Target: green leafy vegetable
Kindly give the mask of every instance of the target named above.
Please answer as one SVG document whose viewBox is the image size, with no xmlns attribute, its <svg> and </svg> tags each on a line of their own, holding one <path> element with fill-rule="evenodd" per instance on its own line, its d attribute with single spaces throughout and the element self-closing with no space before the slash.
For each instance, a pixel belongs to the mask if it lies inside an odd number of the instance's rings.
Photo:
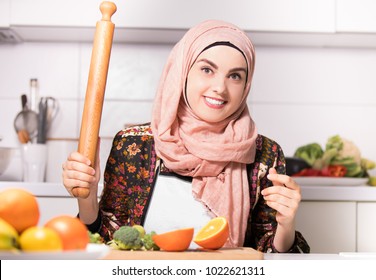
<svg viewBox="0 0 376 280">
<path fill-rule="evenodd" d="M 110 245 L 113 247 L 123 250 L 137 250 L 141 248 L 142 246 L 142 241 L 140 236 L 140 232 L 136 228 L 129 226 L 122 226 L 117 230 L 115 231 L 113 235 L 113 239 Z"/>
<path fill-rule="evenodd" d="M 324 151 L 318 143 L 313 143 L 299 147 L 293 155 L 304 160 L 315 170 L 323 170 L 331 166 L 343 166 L 346 170 L 345 177 L 368 177 L 367 170 L 375 168 L 376 164 L 375 162 L 361 157 L 361 153 L 358 147 L 352 142 L 338 135 L 334 135 L 328 139 Z"/>
<path fill-rule="evenodd" d="M 93 233 L 89 231 L 88 230 L 89 239 L 89 243 L 101 244 L 104 243 L 103 239 L 100 235 L 100 234 L 96 232 L 97 233 Z"/>
<path fill-rule="evenodd" d="M 305 145 L 298 148 L 295 152 L 294 156 L 300 158 L 304 160 L 311 166 L 313 166 L 314 162 L 322 157 L 324 152 L 321 146 L 317 143 L 312 143 Z"/>
<path fill-rule="evenodd" d="M 113 238 L 110 242 L 106 243 L 115 249 L 126 250 L 159 250 L 159 247 L 153 242 L 152 236 L 157 233 L 153 231 L 149 233 L 146 233 L 144 228 L 140 225 L 136 225 L 132 226 L 122 226 L 117 230 L 113 233 Z"/>
<path fill-rule="evenodd" d="M 143 245 L 145 250 L 160 250 L 160 249 L 154 242 L 152 238 L 152 236 L 156 234 L 157 233 L 153 231 L 149 233 L 144 235 L 144 237 L 142 239 Z"/>
</svg>

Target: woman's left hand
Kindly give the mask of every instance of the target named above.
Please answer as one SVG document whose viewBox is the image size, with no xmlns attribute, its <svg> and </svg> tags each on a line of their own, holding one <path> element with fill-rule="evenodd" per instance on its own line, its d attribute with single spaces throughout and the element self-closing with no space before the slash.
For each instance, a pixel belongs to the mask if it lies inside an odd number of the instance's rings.
<svg viewBox="0 0 376 280">
<path fill-rule="evenodd" d="M 273 186 L 264 189 L 261 193 L 268 206 L 276 210 L 277 212 L 276 217 L 277 223 L 285 227 L 288 226 L 294 226 L 296 212 L 297 212 L 301 198 L 301 193 L 300 186 L 289 176 L 285 175 L 277 174 L 275 168 L 271 168 L 267 178 L 273 182 Z"/>
</svg>

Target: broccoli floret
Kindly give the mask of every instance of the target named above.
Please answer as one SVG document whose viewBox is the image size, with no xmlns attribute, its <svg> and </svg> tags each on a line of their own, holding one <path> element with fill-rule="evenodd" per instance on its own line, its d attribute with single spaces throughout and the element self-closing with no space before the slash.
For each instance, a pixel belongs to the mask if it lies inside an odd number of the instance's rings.
<svg viewBox="0 0 376 280">
<path fill-rule="evenodd" d="M 141 248 L 143 244 L 140 236 L 140 232 L 135 228 L 130 226 L 121 226 L 119 229 L 114 232 L 113 237 L 113 242 L 117 245 L 118 249 L 125 250 L 137 250 Z"/>
<path fill-rule="evenodd" d="M 143 238 L 145 234 L 146 233 L 144 228 L 142 227 L 144 226 L 139 225 L 135 224 L 137 225 L 133 225 L 132 227 L 137 229 L 138 230 L 140 234 L 140 238 Z"/>
<path fill-rule="evenodd" d="M 89 243 L 101 244 L 104 243 L 103 239 L 98 232 L 94 233 L 93 233 L 89 231 L 88 230 L 89 239 Z"/>
<path fill-rule="evenodd" d="M 321 146 L 317 143 L 311 143 L 300 147 L 295 151 L 294 156 L 300 158 L 304 160 L 311 166 L 313 166 L 314 162 L 322 157 L 324 152 Z"/>
<path fill-rule="evenodd" d="M 160 249 L 154 242 L 152 238 L 152 236 L 156 234 L 156 232 L 155 231 L 151 231 L 150 233 L 144 235 L 144 237 L 142 239 L 143 245 L 145 250 L 160 250 Z"/>
</svg>

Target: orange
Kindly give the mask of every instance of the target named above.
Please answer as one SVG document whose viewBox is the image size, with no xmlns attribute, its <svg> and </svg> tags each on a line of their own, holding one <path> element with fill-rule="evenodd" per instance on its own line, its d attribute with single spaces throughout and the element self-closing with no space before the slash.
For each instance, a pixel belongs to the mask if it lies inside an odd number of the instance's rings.
<svg viewBox="0 0 376 280">
<path fill-rule="evenodd" d="M 67 215 L 62 215 L 51 218 L 45 225 L 45 227 L 52 229 L 56 231 L 60 237 L 63 243 L 63 250 L 82 250 L 86 249 L 87 245 L 89 242 L 89 237 L 87 228 L 83 222 L 76 217 L 71 216 Z"/>
<path fill-rule="evenodd" d="M 196 244 L 206 249 L 213 249 L 213 250 L 221 248 L 226 242 L 229 236 L 229 227 L 227 219 L 223 217 L 216 217 L 209 221 L 196 235 L 193 240 Z"/>
<path fill-rule="evenodd" d="M 0 217 L 6 221 L 10 224 L 20 233 L 29 227 L 37 225 L 39 220 L 40 214 L 39 208 L 37 200 L 35 196 L 29 192 L 25 190 L 16 188 L 10 188 L 0 192 Z"/>
<path fill-rule="evenodd" d="M 152 238 L 155 244 L 161 249 L 165 251 L 184 251 L 188 249 L 192 240 L 194 231 L 194 228 L 183 228 L 176 230 L 167 232 L 160 234 L 153 235 Z"/>
<path fill-rule="evenodd" d="M 26 251 L 62 251 L 63 247 L 62 241 L 57 232 L 49 228 L 33 226 L 34 227 L 30 227 L 21 233 L 19 241 L 21 250 Z"/>
</svg>

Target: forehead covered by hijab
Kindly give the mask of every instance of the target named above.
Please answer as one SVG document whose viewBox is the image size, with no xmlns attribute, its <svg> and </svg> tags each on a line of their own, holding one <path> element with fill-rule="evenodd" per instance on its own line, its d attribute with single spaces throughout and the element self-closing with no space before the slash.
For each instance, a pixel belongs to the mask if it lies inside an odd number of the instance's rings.
<svg viewBox="0 0 376 280">
<path fill-rule="evenodd" d="M 227 42 L 239 49 L 243 54 L 247 61 L 248 71 L 247 84 L 246 88 L 248 91 L 252 79 L 255 61 L 253 44 L 245 33 L 236 26 L 226 22 L 214 20 L 208 20 L 190 29 L 185 35 L 179 43 L 182 48 L 184 53 L 183 55 L 184 59 L 183 64 L 183 77 L 186 78 L 190 68 L 202 51 L 212 44 L 219 42 Z"/>
</svg>

